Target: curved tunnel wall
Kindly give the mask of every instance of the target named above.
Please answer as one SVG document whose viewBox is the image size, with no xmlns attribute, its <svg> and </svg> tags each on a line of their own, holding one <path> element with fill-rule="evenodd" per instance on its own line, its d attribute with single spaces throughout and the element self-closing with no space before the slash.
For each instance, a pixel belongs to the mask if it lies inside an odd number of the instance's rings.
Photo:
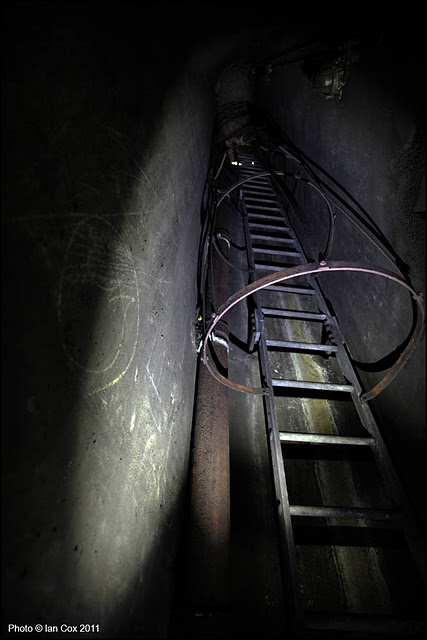
<svg viewBox="0 0 427 640">
<path fill-rule="evenodd" d="M 193 332 L 196 297 L 196 269 L 203 187 L 207 171 L 214 113 L 213 94 L 216 72 L 244 40 L 220 34 L 215 46 L 195 55 L 194 31 L 178 8 L 166 19 L 161 7 L 151 15 L 109 6 L 109 12 L 74 4 L 57 12 L 51 6 L 22 3 L 9 19 L 3 80 L 3 582 L 4 623 L 96 623 L 105 637 L 128 634 L 164 635 L 169 611 L 171 582 L 189 454 L 196 357 Z M 296 142 L 346 185 L 387 228 L 396 249 L 411 266 L 416 287 L 422 276 L 420 260 L 411 258 L 402 225 L 416 243 L 420 236 L 421 216 L 412 215 L 413 198 L 406 199 L 408 215 L 401 219 L 396 213 L 410 190 L 403 182 L 397 190 L 389 167 L 412 161 L 416 141 L 404 115 L 396 125 L 383 126 L 380 142 L 373 134 L 377 122 L 372 122 L 367 150 L 362 132 L 376 102 L 370 91 L 362 92 L 365 108 L 360 112 L 360 90 L 370 86 L 369 73 L 360 67 L 346 87 L 343 105 L 335 106 L 314 95 L 295 67 L 274 74 L 270 86 L 261 86 L 257 101 Z M 417 354 L 395 388 L 378 402 L 378 411 L 400 447 L 403 421 L 418 444 L 422 428 L 421 379 L 422 353 Z M 380 168 L 383 181 L 379 201 L 371 172 Z M 332 144 L 337 128 L 342 133 L 340 144 Z M 379 142 L 388 151 L 385 159 L 378 150 Z M 406 477 L 411 481 L 409 464 L 404 466 Z M 419 463 L 413 475 L 418 481 Z"/>
<path fill-rule="evenodd" d="M 23 6 L 10 20 L 4 84 L 3 317 L 3 490 L 3 576 L 5 624 L 95 624 L 106 637 L 127 634 L 163 635 L 166 630 L 174 553 L 187 473 L 196 364 L 194 325 L 196 309 L 196 265 L 200 230 L 201 204 L 208 163 L 214 114 L 213 95 L 206 72 L 186 58 L 184 46 L 175 60 L 168 33 L 159 36 L 154 24 L 141 24 L 142 14 L 126 15 L 118 6 L 105 15 L 96 8 Z"/>
</svg>

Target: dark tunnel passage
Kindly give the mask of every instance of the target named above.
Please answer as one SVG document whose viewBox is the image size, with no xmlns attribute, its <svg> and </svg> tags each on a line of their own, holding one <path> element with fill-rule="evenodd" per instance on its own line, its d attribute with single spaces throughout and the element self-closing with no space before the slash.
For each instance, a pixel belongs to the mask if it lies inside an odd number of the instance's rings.
<svg viewBox="0 0 427 640">
<path fill-rule="evenodd" d="M 252 233 L 259 277 L 269 273 L 262 243 L 270 232 L 278 243 L 272 269 L 293 268 L 291 244 L 274 231 L 274 219 L 284 206 L 309 264 L 342 261 L 390 269 L 390 259 L 421 302 L 425 299 L 425 216 L 424 39 L 419 12 L 396 19 L 385 17 L 334 24 L 323 15 L 245 9 L 208 3 L 94 3 L 10 2 L 2 10 L 2 637 L 274 637 L 335 638 L 424 637 L 424 586 L 417 573 L 424 563 L 421 553 L 413 558 L 390 527 L 357 528 L 363 517 L 343 518 L 334 529 L 325 518 L 309 518 L 313 527 L 301 527 L 302 512 L 293 511 L 297 570 L 309 578 L 296 584 L 305 609 L 321 617 L 321 630 L 310 627 L 300 636 L 290 621 L 289 567 L 282 556 L 266 405 L 263 397 L 229 389 L 213 380 L 203 362 L 203 340 L 222 302 L 250 282 L 245 246 Z M 287 474 L 291 504 L 338 507 L 340 500 L 383 498 L 369 455 L 350 438 L 365 437 L 355 406 L 331 385 L 337 378 L 347 393 L 352 382 L 337 367 L 328 327 L 316 322 L 312 333 L 298 325 L 298 314 L 319 314 L 308 295 L 294 307 L 291 289 L 279 306 L 272 291 L 261 293 L 274 377 L 307 380 L 305 393 L 278 385 L 275 395 Z M 417 315 L 416 299 L 393 280 L 346 271 L 315 276 L 344 336 L 346 353 L 365 392 L 379 384 L 411 341 Z M 386 388 L 366 403 L 393 462 L 423 543 L 425 528 L 425 345 L 423 332 L 408 362 Z M 235 306 L 212 334 L 213 355 L 220 372 L 247 386 L 265 384 L 250 323 L 255 321 L 251 299 Z M 222 195 L 216 256 L 210 265 L 220 286 L 201 286 L 201 253 L 211 210 Z M 255 170 L 271 175 L 224 196 L 225 191 Z M 345 463 L 332 450 L 338 433 L 348 438 Z M 213 529 L 204 520 L 205 510 L 225 515 L 225 524 Z M 335 630 L 329 608 L 334 596 L 340 606 L 341 626 Z M 298 358 L 289 350 L 308 341 L 319 346 Z M 303 447 L 311 424 L 321 446 Z M 278 330 L 283 309 L 291 309 L 284 336 Z M 198 438 L 195 425 L 199 414 L 208 422 Z M 327 247 L 331 218 L 335 230 L 330 252 Z M 192 515 L 190 497 L 196 495 L 200 510 Z M 289 183 L 274 171 L 293 175 Z M 379 238 L 380 252 L 368 236 Z M 286 352 L 288 369 L 279 358 Z M 363 220 L 363 233 L 353 222 Z"/>
</svg>

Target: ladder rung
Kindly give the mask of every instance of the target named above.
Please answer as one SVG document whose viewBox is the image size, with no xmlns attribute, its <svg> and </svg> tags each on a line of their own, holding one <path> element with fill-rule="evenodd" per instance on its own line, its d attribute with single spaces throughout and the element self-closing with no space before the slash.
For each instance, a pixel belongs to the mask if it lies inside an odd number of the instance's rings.
<svg viewBox="0 0 427 640">
<path fill-rule="evenodd" d="M 244 196 L 245 198 L 251 195 L 256 196 L 275 197 L 275 195 L 273 191 L 269 189 L 265 189 L 263 188 L 262 190 L 254 189 L 249 189 L 251 190 L 244 189 Z"/>
<path fill-rule="evenodd" d="M 374 439 L 370 437 L 360 437 L 346 436 L 312 433 L 304 433 L 280 432 L 280 441 L 286 443 L 318 444 L 333 445 L 369 446 L 373 445 Z"/>
<path fill-rule="evenodd" d="M 351 385 L 332 383 L 328 383 L 318 382 L 281 379 L 272 379 L 272 383 L 273 387 L 291 388 L 307 390 L 346 392 L 353 392 L 355 388 Z"/>
<path fill-rule="evenodd" d="M 284 224 L 281 226 L 276 225 L 268 223 L 269 222 L 262 223 L 258 223 L 250 221 L 249 222 L 250 227 L 269 230 L 279 231 L 281 232 L 289 230 L 289 227 Z"/>
<path fill-rule="evenodd" d="M 269 181 L 263 178 L 258 178 L 250 181 L 251 185 L 254 187 L 258 189 L 271 189 L 271 187 Z M 250 175 L 245 175 L 247 176 L 243 176 L 243 178 L 249 178 L 252 176 Z"/>
<path fill-rule="evenodd" d="M 308 295 L 315 295 L 315 290 L 310 287 L 301 287 L 290 285 L 276 285 L 271 285 L 264 289 L 264 291 L 269 292 L 275 291 L 285 293 L 290 293 Z"/>
<path fill-rule="evenodd" d="M 310 506 L 304 505 L 290 505 L 290 514 L 294 517 L 314 517 L 327 518 L 350 519 L 381 520 L 379 521 L 402 520 L 402 515 L 400 512 L 391 510 L 353 507 Z"/>
<path fill-rule="evenodd" d="M 280 208 L 276 206 L 272 207 L 267 207 L 264 205 L 253 205 L 249 203 L 246 203 L 247 208 L 260 210 L 267 211 L 276 211 L 280 212 L 281 210 Z"/>
<path fill-rule="evenodd" d="M 296 310 L 278 309 L 266 307 L 263 307 L 262 310 L 263 314 L 267 316 L 272 316 L 295 319 L 307 320 L 318 321 L 326 319 L 326 315 L 322 313 L 314 312 L 294 311 Z"/>
<path fill-rule="evenodd" d="M 295 258 L 300 257 L 301 254 L 297 251 L 278 249 L 270 247 L 252 247 L 253 253 L 255 253 L 284 256 L 295 257 Z"/>
<path fill-rule="evenodd" d="M 255 197 L 249 195 L 245 195 L 245 199 L 246 201 L 250 200 L 256 202 L 272 204 L 276 204 L 276 202 L 274 198 L 268 198 L 270 199 L 265 198 L 261 198 Z M 247 206 L 252 206 L 250 207 L 254 206 L 247 202 Z"/>
<path fill-rule="evenodd" d="M 276 215 L 272 215 L 260 213 L 248 212 L 248 217 L 250 220 L 254 219 L 263 220 L 268 220 L 278 222 L 282 222 L 283 220 L 282 216 Z"/>
<path fill-rule="evenodd" d="M 294 244 L 294 240 L 292 238 L 288 238 L 271 236 L 267 236 L 259 234 L 251 234 L 251 239 L 254 240 L 272 241 L 281 243 Z"/>
<path fill-rule="evenodd" d="M 253 188 L 250 186 L 251 182 L 248 182 L 243 184 L 243 189 L 245 196 L 252 194 L 255 195 L 261 195 L 265 196 L 271 194 L 272 197 L 275 197 L 276 195 L 272 188 L 268 187 L 261 187 L 257 186 Z"/>
<path fill-rule="evenodd" d="M 260 171 L 252 167 L 243 167 L 243 164 L 240 170 L 241 175 L 244 176 L 249 174 L 252 175 L 258 175 L 259 173 L 263 173 L 266 171 L 262 170 Z M 260 176 L 256 178 L 258 179 L 256 180 L 263 181 L 268 181 L 268 176 Z"/>
<path fill-rule="evenodd" d="M 291 267 L 289 266 L 296 266 L 294 265 L 279 265 L 268 263 L 264 264 L 260 263 L 255 263 L 255 268 L 258 270 L 279 271 L 285 270 L 286 269 Z"/>
<path fill-rule="evenodd" d="M 247 182 L 243 183 L 242 187 L 245 191 L 248 190 L 267 189 L 272 192 L 276 198 L 276 193 L 273 188 L 270 182 L 265 183 L 265 181 L 262 185 L 258 185 L 259 179 L 257 180 L 251 180 Z M 243 180 L 244 179 L 251 176 L 245 176 L 247 177 L 243 177 Z"/>
<path fill-rule="evenodd" d="M 296 342 L 280 340 L 271 340 L 267 339 L 266 343 L 268 347 L 273 347 L 294 349 L 310 351 L 318 351 L 331 353 L 337 351 L 337 345 L 330 345 L 311 343 L 300 342 Z"/>
</svg>

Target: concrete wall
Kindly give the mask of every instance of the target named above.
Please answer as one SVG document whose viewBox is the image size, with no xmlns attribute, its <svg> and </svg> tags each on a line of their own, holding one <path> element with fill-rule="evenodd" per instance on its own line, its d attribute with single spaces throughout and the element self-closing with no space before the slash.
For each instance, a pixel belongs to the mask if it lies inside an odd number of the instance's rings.
<svg viewBox="0 0 427 640">
<path fill-rule="evenodd" d="M 196 293 L 196 263 L 200 226 L 200 205 L 206 172 L 214 112 L 213 93 L 216 73 L 248 36 L 240 28 L 231 39 L 229 29 L 240 24 L 241 10 L 226 19 L 214 11 L 207 23 L 205 7 L 145 3 L 141 12 L 124 3 L 90 4 L 22 3 L 9 7 L 4 35 L 3 110 L 3 459 L 3 624 L 100 624 L 96 636 L 165 635 L 170 602 L 172 565 L 180 532 L 180 515 L 188 462 L 196 361 L 193 334 Z M 414 91 L 402 93 L 391 66 L 389 78 L 371 64 L 373 58 L 353 70 L 340 106 L 314 95 L 296 66 L 281 70 L 260 93 L 260 103 L 303 149 L 332 172 L 375 217 L 410 268 L 416 288 L 422 288 L 422 216 L 413 213 L 421 174 L 418 169 L 419 137 L 406 100 L 416 97 L 417 77 L 404 80 Z M 418 480 L 421 458 L 416 458 L 422 415 L 422 350 L 395 384 L 375 404 L 384 427 L 412 465 L 403 467 L 408 480 Z M 376 315 L 367 311 L 362 325 L 358 316 L 344 329 L 351 329 L 355 350 L 367 325 L 377 337 Z M 390 336 L 397 343 L 409 319 L 397 320 L 398 301 L 390 297 L 384 312 L 393 319 Z M 411 66 L 403 61 L 399 70 L 406 74 Z M 378 351 L 391 345 L 387 338 Z M 215 46 L 209 38 L 217 30 Z"/>
<path fill-rule="evenodd" d="M 362 38 L 359 60 L 350 65 L 341 101 L 328 100 L 314 92 L 298 63 L 275 68 L 269 77 L 259 75 L 257 86 L 257 102 L 305 153 L 332 176 L 373 219 L 408 268 L 411 281 L 416 290 L 425 292 L 425 180 L 423 108 L 423 61 L 421 40 L 417 36 L 416 24 L 409 31 L 404 23 L 397 28 L 385 24 L 375 37 Z M 378 381 L 389 365 L 380 360 L 403 343 L 411 329 L 412 311 L 409 294 L 383 279 L 359 275 L 342 274 L 318 278 L 328 295 L 332 299 L 354 359 L 374 366 L 360 368 L 360 374 L 367 389 Z M 423 508 L 425 423 L 425 366 L 424 341 L 401 375 L 371 404 L 405 482 L 420 512 Z M 330 259 L 366 262 L 390 269 L 389 264 L 373 249 L 344 217 L 338 213 L 335 244 Z M 325 249 L 328 226 L 327 208 L 314 190 L 301 184 L 298 194 L 307 214 L 303 221 L 314 259 Z M 276 52 L 280 50 L 279 43 L 275 42 Z"/>
<path fill-rule="evenodd" d="M 211 81 L 196 62 L 186 59 L 184 44 L 176 57 L 174 43 L 146 14 L 125 15 L 118 5 L 105 11 L 95 4 L 92 9 L 80 5 L 55 9 L 53 5 L 25 6 L 9 16 L 4 80 L 3 327 L 3 536 L 4 624 L 99 624 L 98 637 L 163 636 L 167 627 L 174 555 L 180 532 L 180 509 L 186 480 L 193 404 L 196 356 L 193 330 L 196 308 L 196 268 L 200 226 L 200 206 L 207 169 L 214 111 Z"/>
</svg>

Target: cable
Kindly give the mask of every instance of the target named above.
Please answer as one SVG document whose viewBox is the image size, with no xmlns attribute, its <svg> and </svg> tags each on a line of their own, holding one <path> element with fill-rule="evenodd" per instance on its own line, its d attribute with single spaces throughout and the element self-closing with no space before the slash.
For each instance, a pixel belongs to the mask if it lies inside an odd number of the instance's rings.
<svg viewBox="0 0 427 640">
<path fill-rule="evenodd" d="M 330 196 L 327 197 L 323 189 L 317 186 L 309 180 L 294 175 L 295 179 L 300 179 L 306 182 L 319 191 L 320 194 L 325 198 L 329 211 L 331 224 L 331 228 L 325 253 L 325 259 L 328 259 L 331 251 L 333 238 L 333 215 L 330 206 L 329 197 L 336 208 L 340 210 L 359 230 L 382 254 L 397 270 L 404 278 L 404 275 L 395 258 L 390 254 L 385 246 L 380 244 L 381 239 L 377 240 L 372 234 L 373 231 L 365 230 L 361 224 L 351 213 L 347 211 Z M 303 167 L 312 177 L 318 181 L 320 185 L 324 186 L 330 191 L 330 187 L 325 183 L 319 179 L 313 171 L 309 169 L 305 163 L 301 163 Z M 379 229 L 378 235 L 382 236 L 383 235 Z M 269 150 L 264 147 L 265 150 Z"/>
<path fill-rule="evenodd" d="M 221 259 L 231 267 L 242 272 L 248 273 L 252 273 L 258 270 L 254 268 L 252 269 L 248 267 L 241 267 L 231 262 L 222 252 L 217 242 L 218 238 L 225 239 L 221 236 L 215 234 L 213 240 L 213 245 Z"/>
<path fill-rule="evenodd" d="M 329 214 L 330 225 L 327 244 L 324 256 L 327 260 L 331 249 L 334 232 L 335 223 L 335 219 L 327 197 L 318 187 L 305 178 L 292 173 L 280 170 L 282 171 L 267 171 L 258 173 L 237 182 L 225 192 L 217 202 L 217 206 L 218 208 L 224 198 L 230 194 L 236 188 L 247 182 L 263 176 L 269 176 L 273 174 L 277 175 L 293 177 L 296 179 L 301 180 L 305 182 L 317 190 L 324 199 L 327 205 Z"/>
<path fill-rule="evenodd" d="M 317 190 L 322 196 L 327 204 L 328 208 L 330 222 L 330 226 L 325 254 L 325 259 L 328 259 L 331 251 L 335 225 L 335 218 L 331 209 L 329 200 L 325 193 L 316 185 L 307 179 L 292 173 L 281 171 L 268 172 L 261 172 L 237 182 L 226 191 L 217 202 L 217 208 L 224 199 L 235 189 L 245 183 L 259 177 L 268 176 L 272 174 L 294 177 L 305 182 Z M 398 271 L 404 278 L 404 275 L 396 262 L 378 242 L 371 234 L 368 230 L 363 229 L 359 221 L 354 218 L 350 213 L 345 210 L 333 200 L 334 204 L 361 232 L 382 254 Z"/>
<path fill-rule="evenodd" d="M 221 162 L 218 170 L 214 177 L 214 181 L 216 181 L 220 173 L 224 163 L 225 159 L 227 155 L 228 151 L 227 151 L 223 153 Z"/>
<path fill-rule="evenodd" d="M 332 192 L 332 188 L 320 178 L 316 174 L 309 165 L 313 165 L 332 181 L 341 191 L 343 191 L 360 210 L 362 217 L 365 217 L 369 220 L 355 220 L 358 214 L 355 211 L 354 216 L 350 213 L 346 214 L 362 231 L 362 228 L 358 223 L 362 222 L 368 229 L 364 234 L 375 234 L 383 245 L 382 249 L 376 244 L 385 257 L 392 263 L 402 276 L 404 275 L 398 264 L 399 258 L 388 244 L 387 240 L 381 230 L 372 218 L 364 211 L 356 200 L 341 187 L 338 182 L 294 144 L 284 133 L 280 131 L 280 135 L 285 138 L 287 145 L 291 147 L 301 159 L 301 163 L 304 168 L 309 174 L 318 184 L 321 188 L 325 187 L 333 195 L 340 199 L 338 195 Z M 368 237 L 375 244 L 372 235 Z M 334 204 L 338 207 L 340 206 L 333 200 Z"/>
<path fill-rule="evenodd" d="M 207 217 L 204 227 L 203 253 L 204 259 L 204 283 L 206 279 L 206 257 L 212 264 L 212 245 L 223 260 L 232 268 L 249 273 L 257 270 L 239 267 L 231 262 L 222 252 L 218 244 L 218 238 L 214 232 L 216 213 L 219 207 L 232 192 L 243 184 L 264 176 L 271 176 L 274 180 L 276 176 L 291 177 L 306 183 L 316 190 L 326 202 L 329 216 L 329 227 L 328 240 L 323 260 L 317 265 L 302 265 L 271 274 L 253 282 L 234 294 L 214 313 L 208 331 L 204 319 L 204 336 L 202 354 L 202 359 L 212 375 L 221 383 L 236 390 L 257 395 L 264 395 L 270 391 L 265 388 L 251 387 L 234 382 L 221 375 L 209 357 L 207 351 L 207 345 L 214 328 L 228 310 L 243 299 L 257 291 L 279 282 L 303 275 L 337 271 L 352 271 L 369 273 L 392 280 L 408 290 L 416 302 L 418 311 L 416 324 L 407 342 L 406 346 L 395 363 L 384 377 L 369 391 L 360 395 L 361 402 L 366 402 L 374 398 L 386 388 L 407 362 L 421 339 L 424 328 L 425 319 L 422 296 L 416 293 L 401 271 L 395 259 L 382 240 L 382 233 L 366 212 L 362 212 L 371 223 L 358 219 L 358 214 L 347 211 L 334 199 L 341 198 L 334 192 L 334 198 L 325 194 L 324 186 L 330 193 L 332 188 L 321 180 L 307 163 L 305 154 L 291 143 L 300 159 L 280 148 L 283 154 L 300 164 L 313 180 L 284 170 L 264 171 L 242 179 L 232 185 L 218 198 L 213 186 L 222 170 L 228 150 L 222 154 L 221 163 L 210 185 L 213 192 L 211 213 Z M 334 237 L 335 219 L 331 204 L 346 216 L 398 271 L 401 277 L 380 268 L 349 262 L 325 262 L 329 257 Z M 292 208 L 295 209 L 288 194 L 284 192 Z M 265 147 L 260 147 L 264 151 L 278 153 Z M 277 180 L 280 189 L 284 190 L 285 186 Z M 308 162 L 314 163 L 307 157 Z"/>
</svg>

